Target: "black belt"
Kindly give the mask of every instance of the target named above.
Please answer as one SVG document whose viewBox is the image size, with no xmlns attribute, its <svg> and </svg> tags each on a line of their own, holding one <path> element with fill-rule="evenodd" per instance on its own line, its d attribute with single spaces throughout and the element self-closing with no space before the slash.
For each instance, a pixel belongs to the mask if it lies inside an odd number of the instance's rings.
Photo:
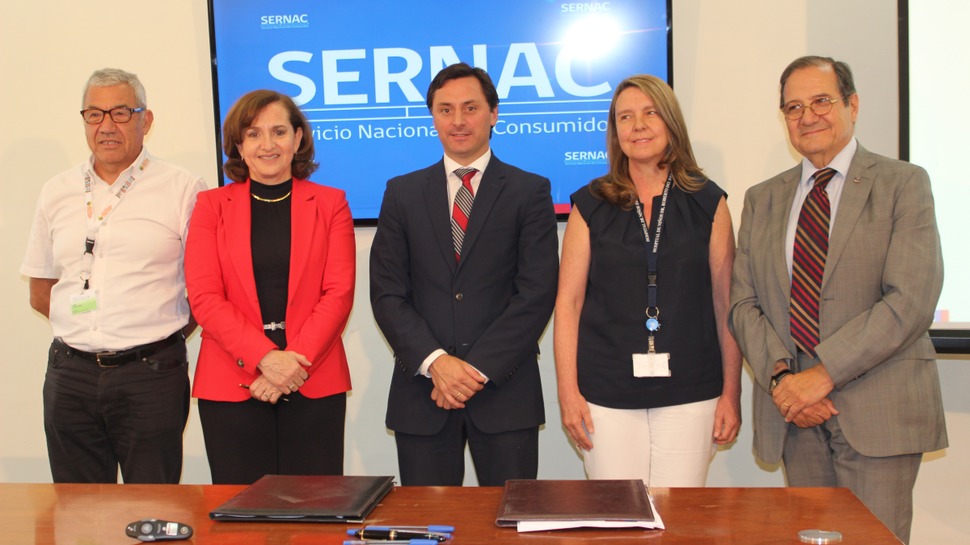
<svg viewBox="0 0 970 545">
<path fill-rule="evenodd" d="M 149 357 L 161 350 L 184 340 L 182 333 L 180 329 L 165 339 L 120 351 L 87 352 L 79 350 L 61 342 L 69 356 L 76 357 L 96 363 L 99 367 L 106 368 L 118 367 L 127 363 Z"/>
</svg>

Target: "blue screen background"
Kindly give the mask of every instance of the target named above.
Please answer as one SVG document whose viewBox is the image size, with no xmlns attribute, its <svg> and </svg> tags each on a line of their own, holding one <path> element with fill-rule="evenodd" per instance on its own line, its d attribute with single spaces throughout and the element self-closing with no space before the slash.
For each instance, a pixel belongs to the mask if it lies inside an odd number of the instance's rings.
<svg viewBox="0 0 970 545">
<path fill-rule="evenodd" d="M 546 0 L 387 1 L 378 0 L 347 2 L 313 1 L 211 0 L 219 126 L 235 100 L 248 91 L 266 87 L 293 96 L 310 120 L 319 168 L 312 181 L 345 189 L 355 220 L 376 219 L 387 179 L 436 163 L 443 153 L 423 97 L 434 74 L 455 59 L 486 68 L 500 92 L 499 119 L 491 142 L 492 152 L 506 162 L 550 178 L 557 212 L 568 212 L 568 194 L 605 172 L 605 122 L 613 87 L 628 75 L 649 73 L 669 81 L 667 0 L 618 0 L 606 2 L 557 2 Z"/>
</svg>

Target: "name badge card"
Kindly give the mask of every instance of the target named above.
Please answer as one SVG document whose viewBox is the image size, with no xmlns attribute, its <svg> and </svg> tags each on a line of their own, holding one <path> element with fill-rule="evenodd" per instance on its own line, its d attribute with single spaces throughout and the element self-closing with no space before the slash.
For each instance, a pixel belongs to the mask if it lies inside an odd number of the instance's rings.
<svg viewBox="0 0 970 545">
<path fill-rule="evenodd" d="M 647 353 L 643 354 L 633 354 L 633 371 L 634 377 L 640 378 L 655 377 L 667 377 L 672 376 L 669 367 L 669 353 Z"/>
<path fill-rule="evenodd" d="M 94 290 L 83 290 L 81 293 L 71 296 L 70 301 L 70 308 L 72 315 L 76 315 L 91 312 L 97 309 L 97 292 Z"/>
</svg>

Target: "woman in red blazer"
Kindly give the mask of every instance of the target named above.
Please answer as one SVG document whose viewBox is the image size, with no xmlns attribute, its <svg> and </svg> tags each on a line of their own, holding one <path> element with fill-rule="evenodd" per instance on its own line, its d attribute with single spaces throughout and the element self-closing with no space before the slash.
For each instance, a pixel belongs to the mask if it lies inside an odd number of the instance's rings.
<svg viewBox="0 0 970 545">
<path fill-rule="evenodd" d="M 192 392 L 197 399 L 213 484 L 251 483 L 266 474 L 342 474 L 346 392 L 352 387 L 341 335 L 352 306 L 355 277 L 355 244 L 352 218 L 343 192 L 305 180 L 317 167 L 308 121 L 288 96 L 264 89 L 245 94 L 229 111 L 223 129 L 226 175 L 235 182 L 200 194 L 191 220 L 185 255 L 186 282 L 193 314 L 202 327 L 202 342 Z"/>
</svg>

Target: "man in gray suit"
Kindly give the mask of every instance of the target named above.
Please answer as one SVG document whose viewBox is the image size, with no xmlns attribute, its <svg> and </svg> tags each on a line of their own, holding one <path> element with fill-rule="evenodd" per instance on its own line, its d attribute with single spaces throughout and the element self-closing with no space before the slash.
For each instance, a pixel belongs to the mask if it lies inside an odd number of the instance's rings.
<svg viewBox="0 0 970 545">
<path fill-rule="evenodd" d="M 947 447 L 947 441 L 935 352 L 927 333 L 942 286 L 943 270 L 940 244 L 928 174 L 917 166 L 870 153 L 853 136 L 859 101 L 848 65 L 826 57 L 802 57 L 790 63 L 781 76 L 781 105 L 792 146 L 804 156 L 800 164 L 748 190 L 744 201 L 732 287 L 730 324 L 759 386 L 753 392 L 754 445 L 757 456 L 769 464 L 783 459 L 789 486 L 842 486 L 850 488 L 901 540 L 908 543 L 912 518 L 912 491 L 923 453 Z"/>
</svg>

